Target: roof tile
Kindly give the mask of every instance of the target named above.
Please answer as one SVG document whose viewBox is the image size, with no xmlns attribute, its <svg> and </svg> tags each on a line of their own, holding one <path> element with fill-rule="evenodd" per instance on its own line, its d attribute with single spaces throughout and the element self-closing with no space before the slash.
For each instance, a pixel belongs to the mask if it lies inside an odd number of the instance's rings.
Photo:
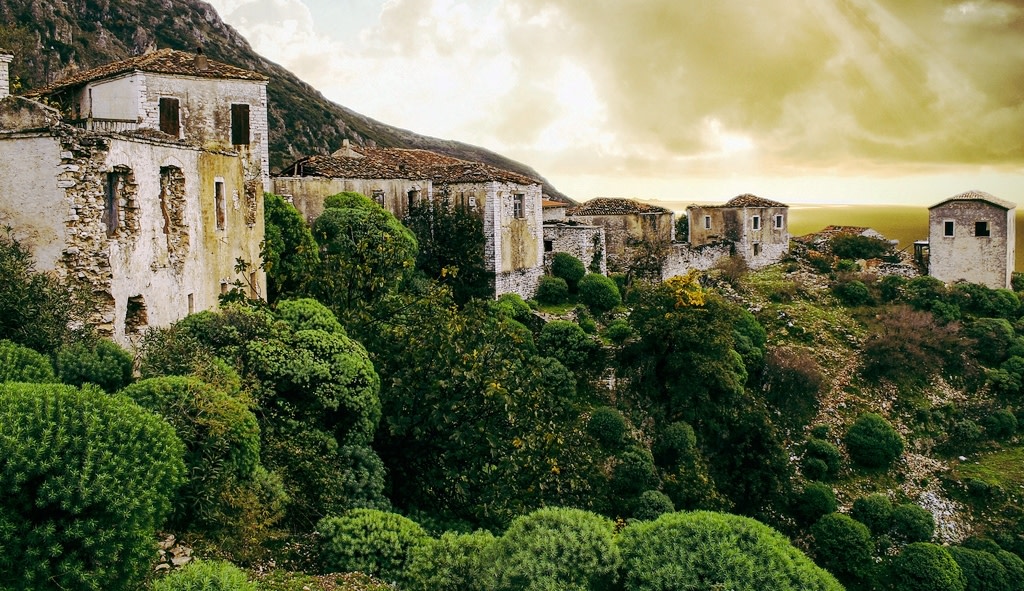
<svg viewBox="0 0 1024 591">
<path fill-rule="evenodd" d="M 616 198 L 595 198 L 568 209 L 565 215 L 574 216 L 605 215 L 627 215 L 631 214 L 672 213 L 668 209 L 658 206 L 648 204 L 630 199 Z"/>
</svg>

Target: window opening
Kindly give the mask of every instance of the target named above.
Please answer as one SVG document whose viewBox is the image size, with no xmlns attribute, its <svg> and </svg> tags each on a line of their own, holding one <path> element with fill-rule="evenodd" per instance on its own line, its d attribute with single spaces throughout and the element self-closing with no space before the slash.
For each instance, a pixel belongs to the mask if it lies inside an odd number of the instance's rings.
<svg viewBox="0 0 1024 591">
<path fill-rule="evenodd" d="M 385 202 L 385 194 L 383 190 L 378 189 L 373 191 L 372 196 L 374 201 L 379 205 L 383 207 Z"/>
<path fill-rule="evenodd" d="M 231 104 L 231 136 L 233 145 L 248 145 L 250 142 L 250 131 L 249 108 L 249 104 Z"/>
<path fill-rule="evenodd" d="M 781 215 L 776 215 L 775 218 L 775 228 L 780 230 L 783 226 L 783 216 Z"/>
<path fill-rule="evenodd" d="M 120 209 L 120 202 L 124 197 L 125 187 L 127 180 L 127 169 L 124 167 L 115 167 L 115 169 L 107 174 L 107 183 L 105 199 L 103 211 L 101 215 L 101 220 L 105 226 L 107 237 L 112 237 L 116 235 L 119 227 Z"/>
<path fill-rule="evenodd" d="M 760 216 L 753 216 L 752 219 L 752 230 L 756 230 L 760 229 Z"/>
<path fill-rule="evenodd" d="M 136 295 L 129 298 L 127 302 L 125 320 L 125 334 L 137 334 L 142 332 L 148 324 L 148 315 L 145 301 L 143 295 Z"/>
<path fill-rule="evenodd" d="M 408 190 L 407 197 L 408 200 L 407 205 L 409 209 L 413 208 L 418 200 L 419 194 L 419 190 L 415 189 Z"/>
<path fill-rule="evenodd" d="M 710 229 L 711 227 L 711 217 L 709 216 L 704 216 L 704 228 L 706 229 Z"/>
<path fill-rule="evenodd" d="M 216 217 L 216 229 L 223 230 L 226 224 L 226 201 L 224 183 L 223 181 L 215 181 L 214 202 Z"/>
<path fill-rule="evenodd" d="M 758 243 L 753 243 L 753 252 L 754 256 L 757 256 L 761 254 L 761 245 Z"/>
<path fill-rule="evenodd" d="M 188 293 L 187 298 L 188 314 L 193 314 L 195 309 L 194 306 L 194 293 Z"/>
<path fill-rule="evenodd" d="M 950 237 L 954 236 L 955 225 L 954 221 L 944 221 L 944 237 Z"/>
<path fill-rule="evenodd" d="M 975 224 L 975 237 L 990 237 L 990 227 L 988 221 L 976 221 Z"/>
<path fill-rule="evenodd" d="M 553 252 L 553 240 L 544 240 L 544 252 Z"/>
<path fill-rule="evenodd" d="M 159 99 L 159 115 L 160 119 L 159 124 L 160 131 L 176 138 L 180 136 L 180 117 L 179 102 L 177 98 L 163 97 Z"/>
<path fill-rule="evenodd" d="M 524 194 L 518 193 L 513 195 L 513 217 L 518 218 L 524 218 Z"/>
</svg>

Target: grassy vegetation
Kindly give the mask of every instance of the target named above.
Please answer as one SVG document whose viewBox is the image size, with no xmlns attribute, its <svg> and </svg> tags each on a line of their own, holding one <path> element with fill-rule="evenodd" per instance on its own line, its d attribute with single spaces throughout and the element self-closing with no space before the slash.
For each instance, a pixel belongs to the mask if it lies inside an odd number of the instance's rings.
<svg viewBox="0 0 1024 591">
<path fill-rule="evenodd" d="M 951 463 L 951 474 L 955 480 L 966 482 L 972 479 L 979 479 L 990 485 L 1001 487 L 1005 490 L 1018 489 L 1024 484 L 1024 447 L 1014 447 L 1005 449 L 981 453 L 965 461 L 957 460 Z"/>
</svg>

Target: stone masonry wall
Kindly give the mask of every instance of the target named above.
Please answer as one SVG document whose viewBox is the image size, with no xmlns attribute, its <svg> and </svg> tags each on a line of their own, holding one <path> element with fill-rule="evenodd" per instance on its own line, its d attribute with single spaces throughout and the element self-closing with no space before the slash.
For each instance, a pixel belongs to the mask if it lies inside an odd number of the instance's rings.
<svg viewBox="0 0 1024 591">
<path fill-rule="evenodd" d="M 689 270 L 699 270 L 704 271 L 712 268 L 720 259 L 729 257 L 733 250 L 732 244 L 728 242 L 717 243 L 694 246 L 684 243 L 672 243 L 662 268 L 662 280 L 677 276 L 685 275 Z"/>
<path fill-rule="evenodd" d="M 566 252 L 581 260 L 588 269 L 593 267 L 596 259 L 598 270 L 601 274 L 607 274 L 607 261 L 605 255 L 605 238 L 604 229 L 596 226 L 581 225 L 555 224 L 547 223 L 543 228 L 545 245 L 545 266 L 550 266 L 555 252 Z M 546 249 L 550 242 L 551 250 Z"/>
</svg>

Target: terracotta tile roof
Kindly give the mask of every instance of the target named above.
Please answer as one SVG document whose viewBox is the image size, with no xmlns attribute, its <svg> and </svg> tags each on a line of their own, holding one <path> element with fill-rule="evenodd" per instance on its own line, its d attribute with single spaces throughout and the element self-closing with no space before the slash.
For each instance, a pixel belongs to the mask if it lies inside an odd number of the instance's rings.
<svg viewBox="0 0 1024 591">
<path fill-rule="evenodd" d="M 542 208 L 549 208 L 568 207 L 568 204 L 563 202 L 547 199 L 542 199 Z"/>
<path fill-rule="evenodd" d="M 534 179 L 482 163 L 467 161 L 426 150 L 412 149 L 354 147 L 350 150 L 362 156 L 330 156 L 316 155 L 300 159 L 282 171 L 278 176 L 314 176 L 332 178 L 386 179 L 428 180 L 443 184 L 486 182 L 490 181 L 507 182 L 525 185 L 541 184 Z"/>
<path fill-rule="evenodd" d="M 566 215 L 573 216 L 610 215 L 647 214 L 655 213 L 660 214 L 672 212 L 668 209 L 629 199 L 615 198 L 595 198 L 566 210 Z"/>
<path fill-rule="evenodd" d="M 946 199 L 929 207 L 930 210 L 953 201 L 985 201 L 1007 210 L 1011 210 L 1016 208 L 1016 204 L 1012 202 L 997 198 L 986 192 L 975 190 L 970 190 Z"/>
<path fill-rule="evenodd" d="M 103 65 L 92 69 L 76 72 L 49 85 L 26 93 L 25 96 L 39 96 L 51 94 L 72 87 L 82 85 L 89 82 L 132 72 L 144 72 L 218 79 L 235 79 L 259 81 L 267 81 L 269 78 L 257 72 L 206 59 L 207 65 L 206 69 L 199 69 L 196 65 L 196 54 L 172 49 L 165 48 L 152 52 Z"/>
<path fill-rule="evenodd" d="M 759 197 L 752 194 L 742 194 L 726 202 L 722 207 L 789 207 L 786 204 L 779 202 Z"/>
</svg>

